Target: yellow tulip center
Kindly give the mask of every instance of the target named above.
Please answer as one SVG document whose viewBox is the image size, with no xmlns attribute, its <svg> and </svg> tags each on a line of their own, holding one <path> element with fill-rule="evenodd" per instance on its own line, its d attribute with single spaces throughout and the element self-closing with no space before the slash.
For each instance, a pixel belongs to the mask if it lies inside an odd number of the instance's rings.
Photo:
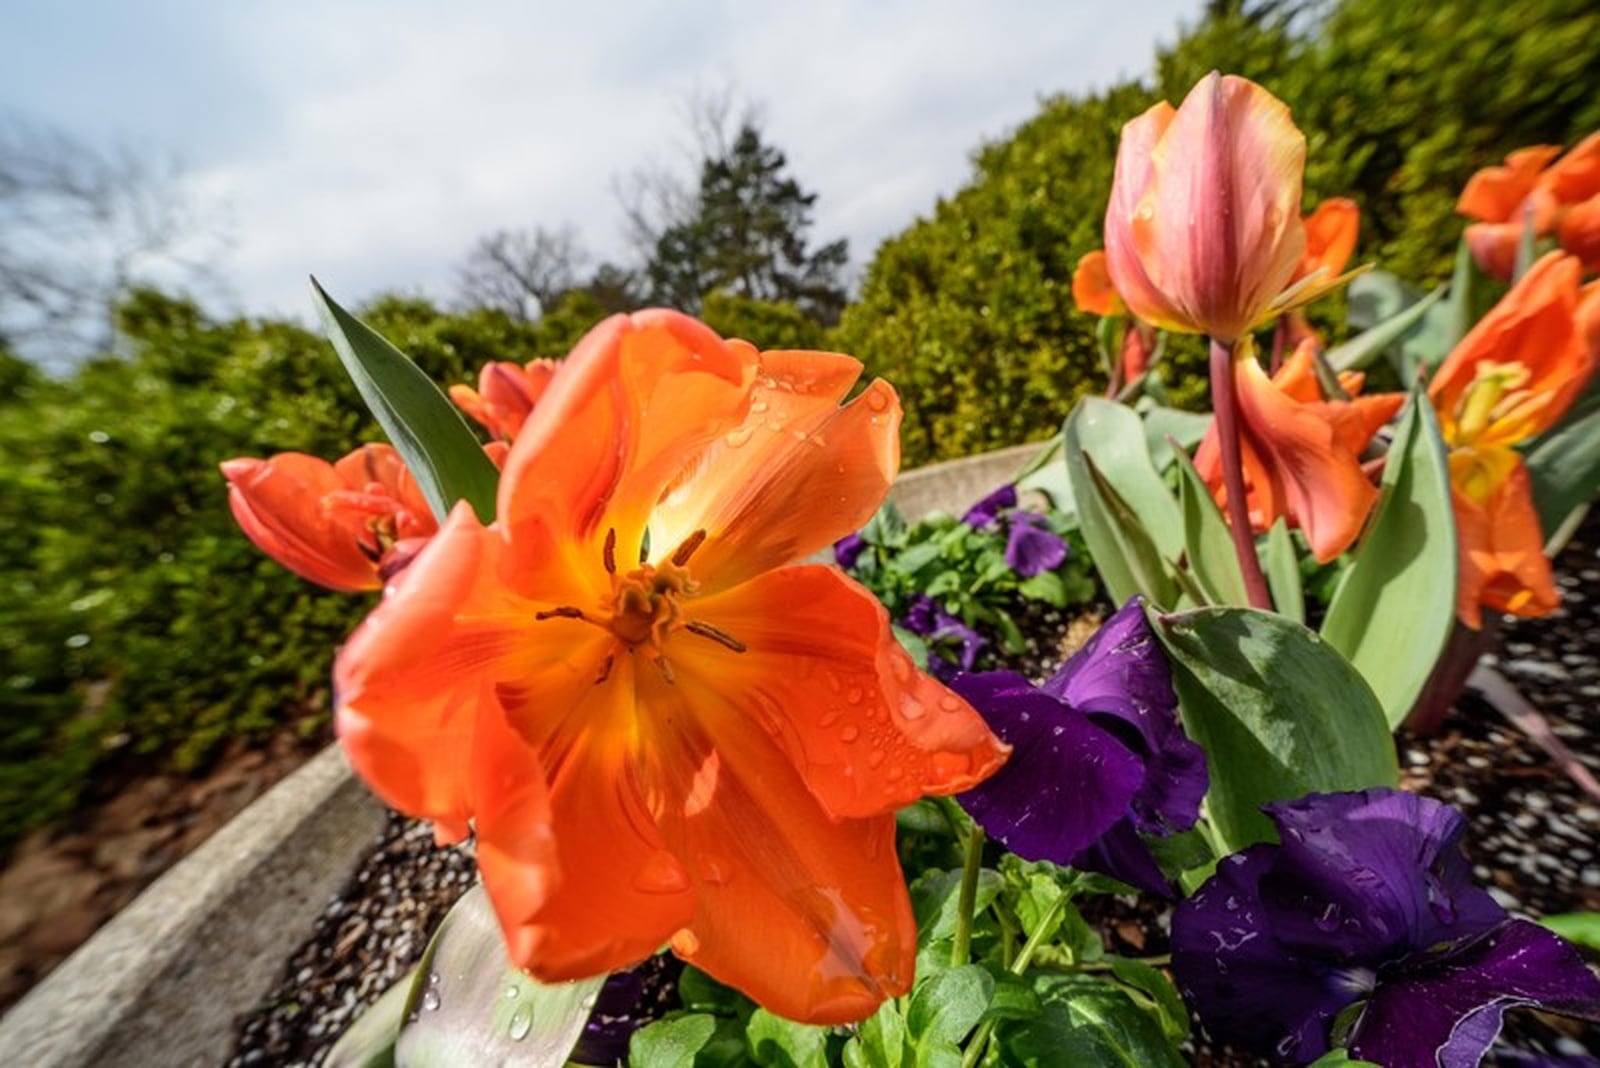
<svg viewBox="0 0 1600 1068">
<path fill-rule="evenodd" d="M 1519 362 L 1501 363 L 1493 361 L 1484 361 L 1477 366 L 1474 380 L 1465 392 L 1459 405 L 1452 445 L 1469 445 L 1482 435 L 1494 422 L 1521 401 L 1526 393 L 1521 389 L 1531 377 L 1528 368 Z"/>
</svg>

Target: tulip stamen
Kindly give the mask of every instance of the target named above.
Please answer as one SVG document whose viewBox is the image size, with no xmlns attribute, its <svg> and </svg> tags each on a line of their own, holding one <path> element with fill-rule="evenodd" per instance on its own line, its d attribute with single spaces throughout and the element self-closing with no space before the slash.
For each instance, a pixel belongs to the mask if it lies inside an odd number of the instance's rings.
<svg viewBox="0 0 1600 1068">
<path fill-rule="evenodd" d="M 594 681 L 595 686 L 603 683 L 608 679 L 614 665 L 615 658 L 613 654 L 608 653 L 601 663 Z"/>
<path fill-rule="evenodd" d="M 671 557 L 672 562 L 679 567 L 683 567 L 694 553 L 706 539 L 707 533 L 704 529 L 698 529 L 686 539 L 675 551 Z"/>
<path fill-rule="evenodd" d="M 697 620 L 690 620 L 685 623 L 685 629 L 694 634 L 712 640 L 737 653 L 747 652 L 747 646 L 741 641 L 719 628 L 709 623 Z"/>
<path fill-rule="evenodd" d="M 570 606 L 560 606 L 553 609 L 539 611 L 535 615 L 535 621 L 542 621 L 553 618 L 588 620 L 581 609 Z"/>
<path fill-rule="evenodd" d="M 612 575 L 616 574 L 615 548 L 617 539 L 616 531 L 613 526 L 607 532 L 603 548 L 603 561 L 606 572 Z"/>
</svg>

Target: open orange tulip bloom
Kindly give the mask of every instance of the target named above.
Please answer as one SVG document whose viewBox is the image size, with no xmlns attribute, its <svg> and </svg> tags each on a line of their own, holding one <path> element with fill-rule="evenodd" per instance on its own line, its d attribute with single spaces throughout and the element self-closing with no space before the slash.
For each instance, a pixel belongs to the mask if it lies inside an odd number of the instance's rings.
<svg viewBox="0 0 1600 1068">
<path fill-rule="evenodd" d="M 462 505 L 339 654 L 337 731 L 357 771 L 394 807 L 435 821 L 444 837 L 476 830 L 478 864 L 515 962 L 543 980 L 564 980 L 629 966 L 669 943 L 678 954 L 783 1016 L 821 1024 L 859 1019 L 912 984 L 917 935 L 895 849 L 895 810 L 923 795 L 958 793 L 994 772 L 1008 752 L 969 705 L 912 666 L 875 598 L 832 566 L 790 566 L 862 525 L 876 510 L 898 469 L 899 399 L 881 380 L 840 408 L 861 367 L 852 357 L 816 352 L 761 352 L 673 312 L 653 311 L 608 319 L 579 343 L 515 440 L 501 480 L 496 523 L 486 528 Z"/>
<path fill-rule="evenodd" d="M 507 361 L 492 361 L 481 369 L 478 390 L 466 385 L 451 385 L 448 395 L 464 412 L 487 429 L 498 439 L 508 441 L 514 439 L 544 392 L 559 365 L 553 360 L 538 359 L 523 365 Z"/>
<path fill-rule="evenodd" d="M 1482 625 L 1481 609 L 1485 607 L 1524 617 L 1541 617 L 1555 610 L 1559 602 L 1532 493 L 1531 480 L 1521 457 L 1511 448 L 1493 447 L 1485 449 L 1456 449 L 1450 455 L 1451 482 L 1460 558 L 1457 615 L 1464 624 L 1476 630 Z"/>
<path fill-rule="evenodd" d="M 1465 236 L 1476 261 L 1488 275 L 1510 280 L 1524 228 L 1531 225 L 1536 235 L 1553 235 L 1564 250 L 1579 257 L 1586 271 L 1600 270 L 1600 132 L 1590 135 L 1557 161 L 1560 147 L 1545 145 L 1519 149 L 1508 156 L 1504 165 L 1485 168 L 1472 176 L 1458 200 L 1457 211 L 1478 221 L 1466 227 Z"/>
<path fill-rule="evenodd" d="M 1233 342 L 1251 328 L 1335 282 L 1331 279 L 1312 283 L 1302 291 L 1288 292 L 1307 244 L 1299 209 L 1306 142 L 1280 100 L 1247 79 L 1213 73 L 1197 84 L 1177 111 L 1163 101 L 1124 126 L 1105 223 L 1107 266 L 1116 290 L 1135 317 L 1162 329 L 1207 334 L 1223 342 Z"/>
<path fill-rule="evenodd" d="M 1341 373 L 1339 382 L 1352 401 L 1326 401 L 1313 368 L 1314 339 L 1301 343 L 1270 380 L 1260 366 L 1249 343 L 1241 344 L 1233 362 L 1241 428 L 1241 450 L 1252 528 L 1264 532 L 1281 516 L 1303 531 L 1317 560 L 1326 563 L 1353 544 L 1379 494 L 1361 467 L 1360 455 L 1379 428 L 1391 419 L 1405 400 L 1397 393 L 1358 396 L 1364 377 L 1356 372 Z M 1213 423 L 1194 458 L 1198 470 L 1224 508 L 1226 503 L 1216 429 Z"/>
<path fill-rule="evenodd" d="M 229 484 L 229 503 L 234 516 L 249 538 L 274 560 L 312 582 L 339 591 L 378 589 L 384 573 L 408 558 L 439 528 L 425 499 L 397 452 L 387 444 L 364 445 L 334 464 L 303 453 L 281 453 L 267 460 L 243 458 L 226 461 L 220 467 Z"/>
<path fill-rule="evenodd" d="M 1553 252 L 1541 258 L 1458 344 L 1434 375 L 1428 392 L 1438 411 L 1444 440 L 1452 446 L 1508 446 L 1518 444 L 1555 424 L 1581 392 L 1595 369 L 1597 353 L 1587 334 L 1587 316 L 1594 314 L 1590 304 L 1600 298 L 1600 292 L 1580 289 L 1580 264 L 1575 257 Z"/>
</svg>

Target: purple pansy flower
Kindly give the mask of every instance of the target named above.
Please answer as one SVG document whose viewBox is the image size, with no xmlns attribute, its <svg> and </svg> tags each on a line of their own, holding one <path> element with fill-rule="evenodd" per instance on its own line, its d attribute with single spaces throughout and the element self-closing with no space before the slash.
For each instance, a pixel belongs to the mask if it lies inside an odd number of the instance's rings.
<svg viewBox="0 0 1600 1068">
<path fill-rule="evenodd" d="M 982 714 L 996 734 L 1013 747 L 1013 755 L 997 774 L 959 798 L 968 813 L 990 834 L 1020 856 L 1100 871 L 1152 892 L 1170 896 L 1172 889 L 1140 835 L 1166 835 L 1193 826 L 1208 782 L 1203 751 L 1183 734 L 1177 715 L 1169 667 L 1152 634 L 1138 599 L 1123 607 L 1043 685 L 1036 688 L 1015 672 L 994 672 L 958 676 L 950 685 Z"/>
<path fill-rule="evenodd" d="M 916 595 L 899 621 L 905 629 L 929 640 L 930 652 L 928 671 L 942 681 L 947 682 L 958 673 L 971 670 L 980 651 L 988 645 L 988 640 L 956 617 L 949 614 L 930 598 L 924 595 Z M 955 653 L 954 661 L 943 654 L 947 651 Z"/>
<path fill-rule="evenodd" d="M 1019 575 L 1026 578 L 1057 569 L 1069 555 L 1066 542 L 1051 529 L 1045 516 L 1029 511 L 1022 510 L 1012 513 L 1004 557 L 1007 564 Z"/>
<path fill-rule="evenodd" d="M 1223 860 L 1216 873 L 1173 915 L 1173 968 L 1181 988 L 1215 1037 L 1289 1063 L 1308 1063 L 1328 1051 L 1334 1019 L 1361 1001 L 1349 1033 L 1350 1055 L 1394 1068 L 1464 1068 L 1478 1063 L 1499 1033 L 1504 1010 L 1525 1004 L 1600 1021 L 1600 981 L 1559 936 L 1530 922 L 1511 918 L 1486 892 L 1471 883 L 1470 865 L 1458 847 L 1466 819 L 1442 803 L 1390 789 L 1318 795 L 1263 808 L 1277 825 L 1282 845 L 1258 844 Z"/>
<path fill-rule="evenodd" d="M 836 563 L 847 570 L 854 569 L 857 561 L 868 546 L 865 540 L 857 533 L 849 533 L 834 543 L 833 550 Z"/>
<path fill-rule="evenodd" d="M 962 517 L 962 522 L 976 529 L 985 529 L 993 525 L 1001 512 L 1016 506 L 1018 498 L 1014 484 L 1005 484 L 972 506 Z"/>
</svg>

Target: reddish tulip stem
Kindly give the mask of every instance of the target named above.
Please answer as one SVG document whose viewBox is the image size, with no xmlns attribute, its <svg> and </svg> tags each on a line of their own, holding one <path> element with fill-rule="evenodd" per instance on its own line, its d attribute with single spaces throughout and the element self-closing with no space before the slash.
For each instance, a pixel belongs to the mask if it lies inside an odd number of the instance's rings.
<svg viewBox="0 0 1600 1068">
<path fill-rule="evenodd" d="M 1242 465 L 1237 398 L 1233 370 L 1233 345 L 1213 338 L 1210 343 L 1210 380 L 1230 530 L 1251 606 L 1271 611 L 1274 604 L 1258 557 L 1250 518 Z"/>
</svg>

